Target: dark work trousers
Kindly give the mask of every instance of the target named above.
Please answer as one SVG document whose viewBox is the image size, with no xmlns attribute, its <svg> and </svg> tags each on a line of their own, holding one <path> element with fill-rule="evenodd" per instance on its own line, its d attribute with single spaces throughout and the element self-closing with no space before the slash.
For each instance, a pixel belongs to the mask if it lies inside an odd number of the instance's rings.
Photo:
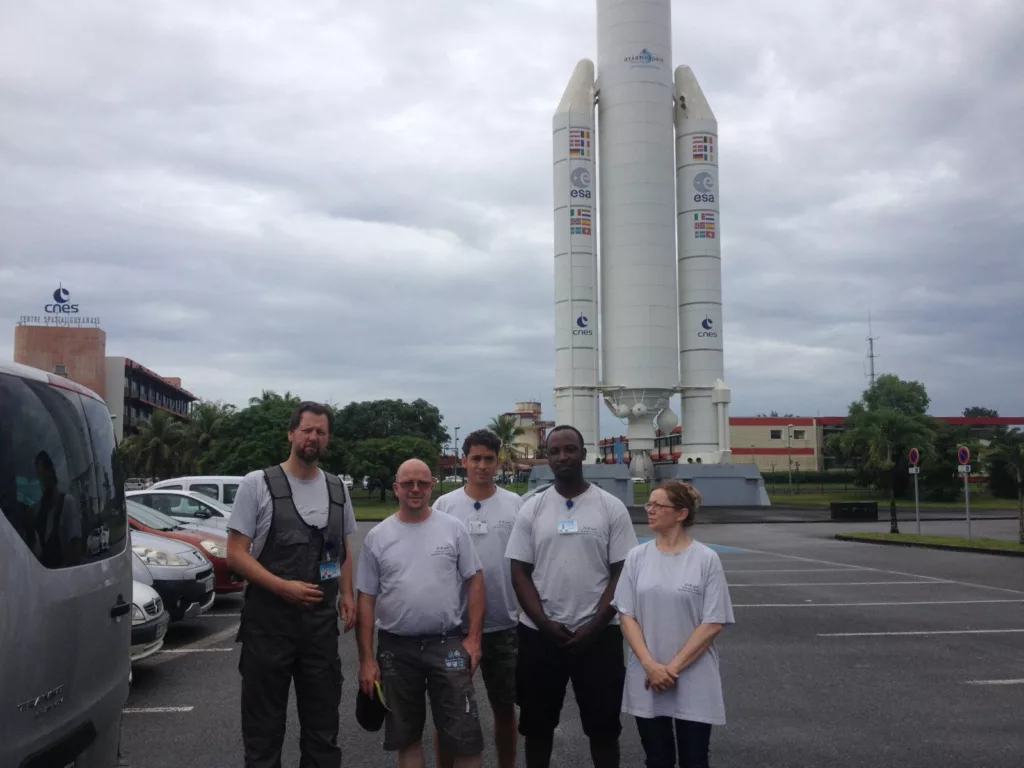
<svg viewBox="0 0 1024 768">
<path fill-rule="evenodd" d="M 270 611 L 261 606 L 246 605 L 239 636 L 243 643 L 239 667 L 242 677 L 241 714 L 246 768 L 280 768 L 290 686 L 294 679 L 300 732 L 300 768 L 340 768 L 342 751 L 338 745 L 339 711 L 343 678 L 339 653 L 338 613 L 331 604 L 311 611 L 289 608 L 281 612 Z"/>
<path fill-rule="evenodd" d="M 709 724 L 665 717 L 647 718 L 636 717 L 637 726 L 646 757 L 645 765 L 649 768 L 676 768 L 676 750 L 678 745 L 678 768 L 709 768 L 709 745 L 712 726 Z"/>
</svg>

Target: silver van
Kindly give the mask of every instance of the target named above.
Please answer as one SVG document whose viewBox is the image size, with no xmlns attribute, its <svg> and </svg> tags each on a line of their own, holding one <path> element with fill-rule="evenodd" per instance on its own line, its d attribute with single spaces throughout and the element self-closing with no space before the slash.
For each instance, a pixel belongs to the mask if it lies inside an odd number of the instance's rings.
<svg viewBox="0 0 1024 768">
<path fill-rule="evenodd" d="M 17 364 L 0 361 L 0 657 L 0 766 L 75 766 L 79 768 L 110 768 L 118 763 L 121 713 L 129 692 L 133 585 L 123 479 L 110 414 L 97 394 L 62 377 Z"/>
</svg>

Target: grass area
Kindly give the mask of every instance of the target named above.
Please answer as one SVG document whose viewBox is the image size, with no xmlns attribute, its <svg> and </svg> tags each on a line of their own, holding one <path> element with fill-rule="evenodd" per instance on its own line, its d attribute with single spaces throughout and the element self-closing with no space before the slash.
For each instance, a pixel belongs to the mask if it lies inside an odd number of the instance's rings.
<svg viewBox="0 0 1024 768">
<path fill-rule="evenodd" d="M 955 536 L 943 536 L 908 534 L 874 533 L 854 532 L 839 534 L 845 539 L 850 539 L 928 545 L 938 547 L 952 547 L 978 549 L 993 549 L 1024 554 L 1024 545 L 1013 541 L 985 538 L 970 538 Z"/>
<path fill-rule="evenodd" d="M 803 493 L 799 494 L 779 493 L 774 494 L 769 491 L 769 495 L 772 505 L 786 507 L 827 507 L 832 501 L 878 501 L 880 513 L 889 509 L 889 497 L 880 497 L 864 492 Z M 970 504 L 972 509 L 1003 510 L 1011 512 L 1016 510 L 1015 501 L 971 494 Z M 939 509 L 960 508 L 964 506 L 963 498 L 952 501 L 936 502 L 920 501 L 920 509 Z M 914 509 L 913 499 L 897 499 L 897 508 L 902 509 Z"/>
</svg>

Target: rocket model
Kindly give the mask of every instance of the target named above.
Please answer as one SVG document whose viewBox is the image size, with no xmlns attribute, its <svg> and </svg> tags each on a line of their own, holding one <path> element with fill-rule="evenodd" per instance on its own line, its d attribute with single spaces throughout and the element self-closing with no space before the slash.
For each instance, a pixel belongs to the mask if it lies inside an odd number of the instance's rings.
<svg viewBox="0 0 1024 768">
<path fill-rule="evenodd" d="M 557 423 L 569 423 L 581 431 L 589 456 L 597 455 L 599 399 L 627 425 L 631 474 L 650 477 L 656 427 L 667 434 L 681 422 L 669 406 L 672 395 L 681 394 L 682 440 L 680 463 L 730 464 L 728 433 L 729 391 L 723 380 L 723 360 L 717 122 L 690 68 L 681 66 L 672 73 L 670 0 L 597 0 L 598 57 L 597 78 L 591 60 L 579 61 L 553 118 L 555 258 L 555 407 Z"/>
</svg>

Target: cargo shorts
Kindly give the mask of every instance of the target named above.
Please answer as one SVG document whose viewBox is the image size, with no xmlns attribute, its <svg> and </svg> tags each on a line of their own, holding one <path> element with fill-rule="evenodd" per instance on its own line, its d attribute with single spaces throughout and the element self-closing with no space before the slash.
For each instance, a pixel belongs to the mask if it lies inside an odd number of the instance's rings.
<svg viewBox="0 0 1024 768">
<path fill-rule="evenodd" d="M 515 705 L 517 701 L 516 669 L 518 653 L 518 630 L 514 628 L 485 633 L 482 635 L 480 668 L 488 697 L 492 704 L 507 705 Z"/>
<path fill-rule="evenodd" d="M 389 751 L 402 750 L 422 740 L 426 717 L 426 696 L 429 695 L 432 718 L 442 745 L 456 757 L 480 755 L 483 751 L 484 744 L 469 657 L 462 644 L 461 632 L 457 631 L 447 635 L 401 636 L 381 630 L 378 634 L 377 658 L 386 702 L 390 710 L 385 719 L 384 750 Z"/>
</svg>

